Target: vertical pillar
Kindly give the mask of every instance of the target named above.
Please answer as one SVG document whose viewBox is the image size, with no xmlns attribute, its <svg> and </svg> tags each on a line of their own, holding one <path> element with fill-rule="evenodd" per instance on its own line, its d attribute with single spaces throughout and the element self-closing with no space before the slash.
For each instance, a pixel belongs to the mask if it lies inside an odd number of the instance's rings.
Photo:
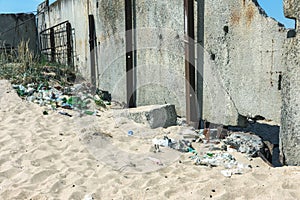
<svg viewBox="0 0 300 200">
<path fill-rule="evenodd" d="M 286 69 L 282 73 L 282 86 L 281 95 L 282 99 L 281 116 L 281 128 L 279 136 L 280 140 L 280 146 L 281 154 L 283 158 L 283 163 L 287 165 L 295 165 L 300 166 L 300 114 L 300 98 L 299 94 L 300 84 L 300 76 L 299 78 L 300 70 L 299 66 L 300 60 L 300 0 L 284 0 L 284 13 L 287 18 L 295 19 L 296 23 L 296 34 L 291 38 L 286 39 L 283 48 L 283 59 Z"/>
<path fill-rule="evenodd" d="M 55 62 L 55 39 L 54 28 L 51 28 L 50 31 L 50 40 L 51 54 L 51 62 Z"/>
<path fill-rule="evenodd" d="M 95 62 L 96 64 L 95 55 L 96 37 L 95 22 L 93 14 L 88 16 L 89 24 L 89 38 L 90 52 L 91 72 L 91 82 L 94 87 L 96 87 L 96 67 Z"/>
<path fill-rule="evenodd" d="M 68 22 L 66 25 L 67 42 L 67 62 L 68 66 L 72 66 L 72 35 L 71 24 Z"/>
<path fill-rule="evenodd" d="M 186 113 L 187 121 L 189 124 L 193 124 L 198 123 L 197 116 L 197 109 L 195 91 L 195 43 L 194 38 L 195 40 L 194 25 L 194 0 L 184 0 L 184 15 L 185 19 L 184 22 L 185 29 L 184 27 L 185 37 L 185 68 L 186 90 Z"/>
<path fill-rule="evenodd" d="M 205 0 L 198 0 L 197 3 L 197 14 L 198 12 L 197 21 L 197 70 L 197 99 L 199 111 L 198 112 L 198 117 L 202 123 L 203 121 L 203 84 L 204 76 L 203 78 L 204 72 L 204 16 L 205 4 Z M 202 124 L 201 128 L 204 128 L 204 124 Z"/>
<path fill-rule="evenodd" d="M 127 105 L 129 108 L 136 107 L 136 102 L 134 84 L 134 63 L 133 52 L 134 48 L 133 39 L 133 5 L 132 0 L 125 0 L 125 29 L 126 49 L 126 80 L 127 100 Z"/>
</svg>

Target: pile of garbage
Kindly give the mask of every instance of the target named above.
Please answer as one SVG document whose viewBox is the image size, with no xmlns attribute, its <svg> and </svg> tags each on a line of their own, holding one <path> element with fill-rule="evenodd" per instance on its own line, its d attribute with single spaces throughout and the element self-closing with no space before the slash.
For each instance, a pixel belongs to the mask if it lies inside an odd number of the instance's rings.
<svg viewBox="0 0 300 200">
<path fill-rule="evenodd" d="M 225 148 L 232 148 L 237 150 L 238 152 L 245 153 L 250 156 L 252 157 L 256 157 L 264 145 L 262 140 L 259 136 L 248 133 L 238 132 L 239 133 L 234 133 L 230 134 L 227 138 L 223 140 L 224 144 L 228 146 Z"/>
<path fill-rule="evenodd" d="M 47 84 L 42 83 L 38 84 L 34 83 L 30 83 L 25 86 L 21 84 L 12 86 L 17 91 L 18 95 L 28 101 L 36 103 L 41 106 L 45 106 L 49 109 L 53 110 L 57 110 L 58 108 L 67 109 L 71 110 L 78 111 L 82 114 L 93 115 L 97 115 L 97 107 L 101 107 L 104 108 L 108 105 L 110 105 L 111 99 L 111 95 L 106 91 L 98 89 L 93 89 L 90 84 L 85 83 L 77 84 L 70 86 L 63 87 L 58 85 L 56 86 L 50 86 Z M 66 112 L 60 112 L 58 113 L 62 114 L 67 115 Z"/>
<path fill-rule="evenodd" d="M 201 156 L 196 152 L 194 152 L 194 156 L 191 156 L 191 158 L 194 162 L 194 164 L 199 165 L 203 165 L 213 167 L 222 166 L 226 168 L 231 168 L 238 165 L 236 164 L 238 164 L 235 158 L 230 154 L 226 152 L 220 152 L 216 153 L 208 152 Z"/>
<path fill-rule="evenodd" d="M 163 139 L 159 139 L 155 138 L 152 140 L 152 142 L 154 146 L 154 152 L 160 152 L 160 146 L 164 147 L 168 147 L 176 150 L 182 152 L 190 152 L 194 150 L 194 148 L 192 146 L 191 142 L 190 142 L 186 140 L 180 140 L 176 141 L 173 139 L 169 138 L 166 136 L 165 135 Z"/>
<path fill-rule="evenodd" d="M 185 131 L 182 135 L 183 139 L 177 140 L 177 141 L 166 136 L 162 139 L 153 138 L 152 142 L 154 146 L 154 152 L 160 152 L 160 147 L 168 147 L 179 151 L 184 153 L 189 152 L 193 154 L 190 158 L 195 165 L 202 165 L 212 167 L 216 167 L 220 166 L 226 168 L 220 172 L 226 177 L 230 177 L 234 174 L 242 174 L 246 170 L 252 167 L 249 165 L 245 165 L 238 163 L 232 154 L 230 154 L 233 150 L 237 152 L 245 153 L 249 156 L 256 157 L 263 147 L 264 145 L 260 137 L 249 133 L 239 132 L 233 133 L 229 133 L 227 137 L 223 138 L 218 137 L 214 132 L 217 132 L 217 129 L 212 131 L 208 130 L 204 131 L 205 130 Z M 199 153 L 192 145 L 192 142 L 199 142 L 204 144 L 206 146 L 210 148 Z"/>
</svg>

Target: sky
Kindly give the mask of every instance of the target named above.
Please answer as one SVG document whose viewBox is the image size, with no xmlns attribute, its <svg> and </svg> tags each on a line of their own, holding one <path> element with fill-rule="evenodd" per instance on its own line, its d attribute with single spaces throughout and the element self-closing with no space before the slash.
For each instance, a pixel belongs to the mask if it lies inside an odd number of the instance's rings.
<svg viewBox="0 0 300 200">
<path fill-rule="evenodd" d="M 274 18 L 278 21 L 285 25 L 288 28 L 295 28 L 295 21 L 284 17 L 283 8 L 283 0 L 258 0 L 258 2 L 262 8 L 266 11 L 267 15 Z"/>
<path fill-rule="evenodd" d="M 36 11 L 37 5 L 44 1 L 42 0 L 0 0 L 0 13 L 26 13 Z M 274 18 L 278 21 L 285 25 L 288 28 L 294 28 L 295 24 L 294 20 L 291 20 L 284 17 L 283 10 L 283 0 L 258 0 L 259 3 L 269 16 Z M 56 0 L 50 0 L 50 3 L 54 2 Z"/>
</svg>

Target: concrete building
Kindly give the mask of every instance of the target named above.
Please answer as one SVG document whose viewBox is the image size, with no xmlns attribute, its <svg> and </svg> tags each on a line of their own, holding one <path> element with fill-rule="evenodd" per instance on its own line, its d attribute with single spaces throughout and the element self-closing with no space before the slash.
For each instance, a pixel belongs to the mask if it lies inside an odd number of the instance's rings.
<svg viewBox="0 0 300 200">
<path fill-rule="evenodd" d="M 37 52 L 37 43 L 38 45 L 37 38 L 37 31 L 36 26 L 35 15 L 33 14 L 0 14 L 0 47 L 1 51 L 6 50 L 17 50 L 17 48 L 21 41 L 25 42 L 29 41 L 29 42 L 28 46 L 31 51 L 36 52 Z"/>
</svg>

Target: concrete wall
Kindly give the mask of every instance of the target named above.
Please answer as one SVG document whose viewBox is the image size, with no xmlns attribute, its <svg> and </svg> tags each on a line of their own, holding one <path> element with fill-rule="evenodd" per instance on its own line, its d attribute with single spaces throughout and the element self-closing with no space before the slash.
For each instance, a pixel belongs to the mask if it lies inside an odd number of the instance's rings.
<svg viewBox="0 0 300 200">
<path fill-rule="evenodd" d="M 284 162 L 288 165 L 300 165 L 300 95 L 299 97 L 300 89 L 300 44 L 299 23 L 300 5 L 299 1 L 286 0 L 284 1 L 285 13 L 286 17 L 292 18 L 296 18 L 298 24 L 296 37 L 286 39 L 284 49 L 284 55 L 283 65 L 285 68 L 285 72 L 282 77 L 283 81 L 282 100 L 283 104 L 282 109 L 280 139 L 281 151 L 284 158 Z"/>
<path fill-rule="evenodd" d="M 79 1 L 64 0 L 60 0 L 55 2 L 46 9 L 41 5 L 39 9 L 43 10 L 43 14 L 39 15 L 38 22 L 39 32 L 64 21 L 68 19 L 75 33 L 74 44 L 75 52 L 75 64 L 84 77 L 90 80 L 91 69 L 90 60 L 90 54 L 96 54 L 96 60 L 97 85 L 102 89 L 111 91 L 113 99 L 126 103 L 126 68 L 125 57 L 126 53 L 125 44 L 125 9 L 124 0 L 116 0 L 112 1 L 102 0 Z M 175 104 L 179 114 L 185 115 L 184 59 L 184 52 L 183 33 L 184 29 L 183 12 L 183 1 L 179 0 L 173 1 L 173 5 L 166 2 L 137 0 L 135 9 L 136 21 L 136 46 L 137 52 L 136 71 L 137 105 L 159 104 L 170 103 Z M 97 43 L 96 52 L 89 52 L 88 15 L 94 15 L 96 29 Z"/>
<path fill-rule="evenodd" d="M 286 34 L 285 28 L 273 19 L 266 16 L 255 0 L 229 0 L 225 2 L 220 0 L 205 1 L 204 42 L 204 48 L 197 49 L 204 52 L 204 71 L 203 118 L 215 123 L 231 125 L 243 125 L 244 116 L 252 117 L 259 115 L 280 123 L 280 114 L 281 100 L 279 88 L 280 82 L 279 76 L 282 72 L 282 47 Z M 136 33 L 136 71 L 137 105 L 158 104 L 168 103 L 175 104 L 179 115 L 185 116 L 184 41 L 184 9 L 183 0 L 158 1 L 154 0 L 136 0 L 136 5 L 134 9 Z M 58 0 L 45 10 L 44 14 L 39 16 L 39 28 L 51 27 L 63 21 L 69 20 L 75 33 L 74 44 L 75 52 L 75 64 L 84 77 L 90 80 L 91 74 L 90 57 L 93 53 L 96 57 L 96 65 L 97 83 L 100 88 L 112 92 L 113 99 L 126 103 L 125 24 L 125 11 L 124 0 L 116 0 L 112 1 L 102 0 L 77 1 L 73 0 Z M 97 46 L 93 52 L 89 52 L 89 33 L 88 18 L 90 14 L 94 15 L 96 26 Z M 197 2 L 195 2 L 195 19 L 197 23 L 197 6 Z M 202 87 L 198 85 L 198 92 Z M 198 30 L 196 25 L 194 31 Z"/>
<path fill-rule="evenodd" d="M 36 53 L 37 51 L 37 36 L 35 19 L 35 15 L 33 14 L 0 14 L 0 48 L 4 47 L 17 49 L 17 48 L 21 41 L 25 41 L 25 42 L 29 40 L 29 46 L 30 50 Z"/>
<path fill-rule="evenodd" d="M 137 57 L 137 105 L 162 104 L 169 103 L 174 104 L 179 115 L 185 115 L 185 74 L 184 37 L 184 9 L 182 0 L 172 0 L 172 3 L 169 1 L 143 0 L 136 0 L 136 35 Z"/>
<path fill-rule="evenodd" d="M 98 43 L 96 56 L 98 61 L 97 65 L 98 75 L 98 86 L 103 89 L 112 92 L 112 98 L 121 102 L 126 102 L 126 65 L 125 60 L 126 56 L 125 41 L 125 9 L 124 0 L 116 0 L 112 1 L 102 0 L 98 1 L 94 0 L 95 1 L 90 1 L 90 5 L 91 11 L 95 18 L 96 27 L 97 43 Z M 98 3 L 98 9 L 97 6 L 97 1 Z"/>
<path fill-rule="evenodd" d="M 280 124 L 281 97 L 278 89 L 279 75 L 283 68 L 281 64 L 282 56 L 282 47 L 286 34 L 285 28 L 272 18 L 266 16 L 255 0 L 227 0 L 226 3 L 222 0 L 215 0 L 213 1 L 205 1 L 205 45 L 204 49 L 205 53 L 204 78 L 204 118 L 210 121 L 217 123 L 233 125 L 243 125 L 242 116 L 252 117 L 259 115 L 276 122 Z"/>
<path fill-rule="evenodd" d="M 74 45 L 73 43 L 74 49 L 74 63 L 79 72 L 81 72 L 85 77 L 89 77 L 90 72 L 90 68 L 88 67 L 87 63 L 89 59 L 88 42 L 88 12 L 87 1 L 60 0 L 55 2 L 49 6 L 48 6 L 46 2 L 44 6 L 42 3 L 38 9 L 39 14 L 37 18 L 38 28 L 38 33 L 44 30 L 52 27 L 58 24 L 67 20 L 71 23 L 72 28 L 75 33 L 73 39 Z"/>
<path fill-rule="evenodd" d="M 59 0 L 48 6 L 46 1 L 44 6 L 42 3 L 38 9 L 43 13 L 38 16 L 38 22 L 39 32 L 47 28 L 49 28 L 67 20 L 71 23 L 74 34 L 73 38 L 74 62 L 76 68 L 83 76 L 83 77 L 89 81 L 91 80 L 91 55 L 93 54 L 96 60 L 95 67 L 97 81 L 97 85 L 100 89 L 111 91 L 113 99 L 123 102 L 126 102 L 125 57 L 125 37 L 124 0 L 105 1 L 90 0 L 86 1 L 66 0 Z M 93 15 L 95 20 L 96 46 L 94 50 L 90 53 L 89 38 L 89 15 Z"/>
</svg>

